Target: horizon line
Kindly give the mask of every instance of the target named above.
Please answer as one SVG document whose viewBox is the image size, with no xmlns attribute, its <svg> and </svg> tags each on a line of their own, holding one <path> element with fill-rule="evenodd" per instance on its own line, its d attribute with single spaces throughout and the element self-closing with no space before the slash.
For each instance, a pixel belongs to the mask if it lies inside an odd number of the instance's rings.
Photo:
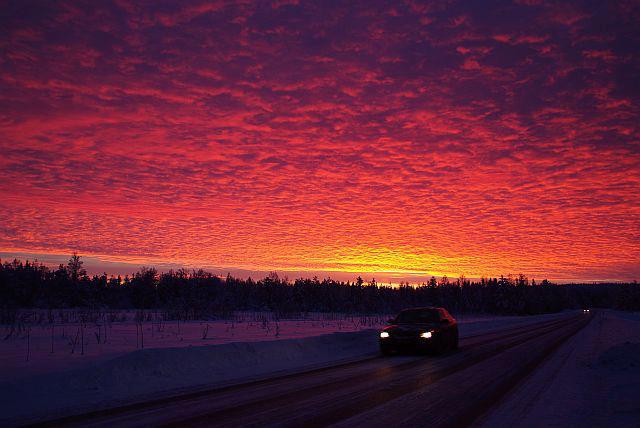
<svg viewBox="0 0 640 428">
<path fill-rule="evenodd" d="M 325 279 L 332 279 L 343 282 L 352 281 L 360 277 L 366 282 L 375 280 L 377 284 L 385 285 L 416 284 L 425 284 L 432 278 L 441 279 L 446 277 L 455 282 L 464 276 L 465 280 L 475 280 L 516 277 L 523 274 L 529 281 L 536 280 L 534 276 L 523 272 L 486 275 L 446 274 L 433 274 L 429 272 L 373 271 L 366 272 L 360 271 L 340 271 L 325 269 L 249 269 L 240 267 L 202 266 L 168 262 L 142 263 L 113 260 L 109 260 L 109 256 L 91 254 L 85 255 L 78 253 L 82 260 L 89 276 L 106 274 L 110 276 L 125 276 L 139 272 L 143 267 L 152 268 L 161 273 L 183 269 L 195 271 L 202 270 L 220 278 L 230 275 L 235 278 L 248 279 L 262 279 L 275 272 L 280 278 L 289 280 L 290 274 L 296 279 L 310 279 L 314 277 Z M 50 268 L 56 267 L 60 264 L 66 264 L 72 254 L 31 252 L 25 251 L 10 251 L 0 250 L 0 261 L 5 262 L 9 260 L 37 262 Z M 564 278 L 542 275 L 537 282 L 545 280 L 559 284 L 635 283 L 638 279 L 602 278 L 594 279 Z"/>
</svg>

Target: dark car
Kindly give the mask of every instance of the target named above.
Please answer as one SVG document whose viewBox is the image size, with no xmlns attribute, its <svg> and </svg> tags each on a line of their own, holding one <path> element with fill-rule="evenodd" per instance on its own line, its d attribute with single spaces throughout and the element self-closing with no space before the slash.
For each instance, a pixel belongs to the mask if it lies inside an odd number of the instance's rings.
<svg viewBox="0 0 640 428">
<path fill-rule="evenodd" d="M 408 350 L 417 351 L 429 351 L 440 354 L 450 349 L 457 349 L 459 343 L 457 322 L 445 308 L 426 307 L 424 308 L 414 308 L 402 310 L 395 318 L 388 321 L 390 325 L 381 331 L 379 337 L 381 353 L 385 355 L 389 355 L 395 352 Z"/>
</svg>

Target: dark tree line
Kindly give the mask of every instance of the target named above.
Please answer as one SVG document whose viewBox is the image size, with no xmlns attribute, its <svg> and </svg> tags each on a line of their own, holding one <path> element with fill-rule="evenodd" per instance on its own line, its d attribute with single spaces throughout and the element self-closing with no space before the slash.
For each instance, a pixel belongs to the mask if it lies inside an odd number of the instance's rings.
<svg viewBox="0 0 640 428">
<path fill-rule="evenodd" d="M 0 305 L 2 309 L 79 307 L 87 308 L 134 309 L 163 309 L 178 317 L 191 319 L 243 310 L 274 311 L 280 313 L 327 312 L 360 313 L 391 313 L 405 307 L 430 305 L 443 306 L 456 313 L 525 314 L 538 314 L 585 307 L 601 307 L 640 311 L 640 288 L 637 283 L 585 284 L 554 284 L 545 280 L 537 283 L 521 275 L 471 281 L 463 277 L 454 280 L 433 278 L 427 283 L 415 286 L 405 284 L 395 287 L 380 285 L 374 281 L 366 283 L 360 278 L 353 282 L 328 279 L 297 279 L 293 282 L 281 279 L 274 273 L 259 281 L 231 277 L 221 278 L 203 270 L 179 270 L 160 273 L 153 268 L 143 268 L 131 276 L 87 275 L 80 257 L 74 254 L 66 266 L 61 264 L 57 269 L 51 269 L 41 263 L 16 261 L 0 263 Z"/>
</svg>

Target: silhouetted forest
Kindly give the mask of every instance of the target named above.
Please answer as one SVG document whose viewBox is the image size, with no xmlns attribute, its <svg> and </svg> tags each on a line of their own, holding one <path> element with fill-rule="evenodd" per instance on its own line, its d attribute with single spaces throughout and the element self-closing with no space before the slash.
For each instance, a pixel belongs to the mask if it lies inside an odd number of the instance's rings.
<svg viewBox="0 0 640 428">
<path fill-rule="evenodd" d="M 376 313 L 392 313 L 406 307 L 427 305 L 442 306 L 455 313 L 523 314 L 538 314 L 585 307 L 602 307 L 626 310 L 640 310 L 640 288 L 637 283 L 587 284 L 555 284 L 545 280 L 537 282 L 520 275 L 471 281 L 463 277 L 453 280 L 432 278 L 427 284 L 415 285 L 403 284 L 398 287 L 378 284 L 374 281 L 367 283 L 360 278 L 353 282 L 343 282 L 330 279 L 298 279 L 291 281 L 279 278 L 275 272 L 260 280 L 240 279 L 229 276 L 222 278 L 201 270 L 179 270 L 160 273 L 153 268 L 142 268 L 132 276 L 87 275 L 80 257 L 74 254 L 67 265 L 52 269 L 38 262 L 18 261 L 0 263 L 0 305 L 2 309 L 35 308 L 60 308 L 163 309 L 177 318 L 192 319 L 244 310 L 273 311 L 280 314 L 309 312 Z"/>
</svg>

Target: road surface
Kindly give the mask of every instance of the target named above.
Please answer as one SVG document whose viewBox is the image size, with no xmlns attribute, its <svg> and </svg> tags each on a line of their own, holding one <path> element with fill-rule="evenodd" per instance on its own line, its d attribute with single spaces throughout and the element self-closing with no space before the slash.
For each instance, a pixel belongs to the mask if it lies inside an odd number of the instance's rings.
<svg viewBox="0 0 640 428">
<path fill-rule="evenodd" d="M 313 426 L 469 426 L 503 398 L 520 381 L 528 375 L 559 346 L 587 324 L 593 316 L 580 314 L 526 326 L 512 328 L 460 339 L 460 350 L 436 357 L 412 356 L 379 357 L 333 367 L 245 384 L 84 414 L 43 422 L 39 426 L 125 427 L 160 426 L 281 426 L 286 427 Z"/>
</svg>

